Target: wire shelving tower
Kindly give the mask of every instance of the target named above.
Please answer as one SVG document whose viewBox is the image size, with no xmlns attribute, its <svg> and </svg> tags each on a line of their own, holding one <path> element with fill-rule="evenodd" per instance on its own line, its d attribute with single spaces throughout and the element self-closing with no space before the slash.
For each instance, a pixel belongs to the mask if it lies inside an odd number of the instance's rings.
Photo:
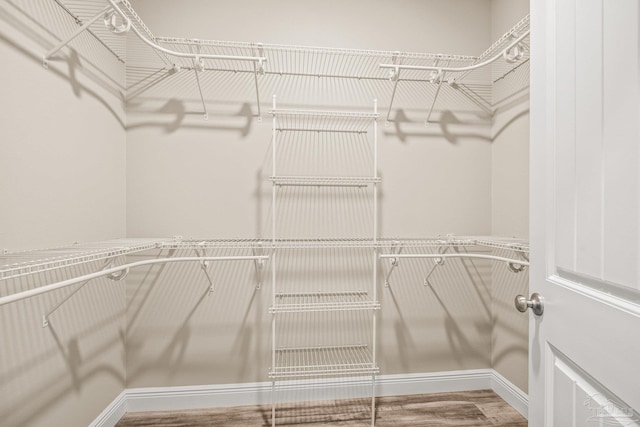
<svg viewBox="0 0 640 427">
<path fill-rule="evenodd" d="M 272 184 L 272 295 L 270 311 L 272 316 L 271 333 L 271 366 L 268 374 L 272 382 L 272 402 L 271 425 L 276 426 L 277 383 L 281 381 L 320 378 L 371 376 L 371 425 L 375 425 L 375 380 L 379 371 L 376 358 L 376 332 L 377 312 L 380 307 L 377 297 L 378 229 L 377 209 L 378 187 L 377 120 L 379 116 L 375 100 L 373 112 L 295 110 L 277 109 L 274 94 L 272 116 L 272 175 L 269 179 Z M 279 193 L 289 187 L 307 187 L 301 191 L 323 196 L 313 202 L 309 212 L 316 212 L 340 203 L 340 188 L 348 192 L 369 191 L 371 211 L 367 213 L 371 221 L 359 229 L 367 236 L 351 239 L 312 235 L 293 238 L 278 228 L 283 221 L 280 203 L 286 208 Z M 301 132 L 316 135 L 327 133 L 340 144 L 354 143 L 354 135 L 366 148 L 368 165 L 353 176 L 336 176 L 335 170 L 328 173 L 318 166 L 314 175 L 280 175 L 279 150 L 287 150 L 281 135 L 292 132 L 296 140 Z M 298 269 L 313 268 L 313 262 L 297 263 L 290 261 L 298 255 L 327 263 L 327 258 L 338 259 L 349 251 L 360 251 L 362 262 L 357 266 L 339 263 L 342 271 L 322 271 L 335 277 L 329 283 L 318 283 L 313 271 L 298 273 Z M 283 345 L 285 335 L 292 329 L 291 324 L 309 328 L 301 334 L 304 345 Z M 355 280 L 336 278 L 346 271 L 350 275 L 353 269 L 363 273 Z M 334 219 L 328 216 L 316 221 L 329 227 Z M 308 204 L 312 197 L 298 197 L 295 203 Z M 351 329 L 358 329 L 355 339 L 348 335 Z M 306 279 L 314 283 L 310 286 L 298 283 Z M 284 278 L 287 274 L 296 276 L 293 281 Z M 357 317 L 356 323 L 350 323 L 350 315 Z M 324 264 L 322 268 L 333 269 Z M 364 222 L 360 217 L 355 222 Z M 309 141 L 303 139 L 303 145 Z"/>
</svg>

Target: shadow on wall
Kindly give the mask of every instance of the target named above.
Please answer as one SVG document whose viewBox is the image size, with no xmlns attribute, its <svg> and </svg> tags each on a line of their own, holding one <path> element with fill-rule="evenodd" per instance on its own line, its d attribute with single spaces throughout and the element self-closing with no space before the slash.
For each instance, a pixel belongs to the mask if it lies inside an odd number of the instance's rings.
<svg viewBox="0 0 640 427">
<path fill-rule="evenodd" d="M 268 300 L 261 295 L 265 290 L 264 281 L 269 277 L 268 266 L 259 268 L 251 261 L 212 261 L 204 268 L 198 263 L 168 264 L 130 272 L 127 293 L 127 387 L 140 387 L 224 383 L 252 382 L 264 380 L 267 365 L 269 319 L 264 317 L 266 310 L 263 306 Z M 207 256 L 252 255 L 251 249 L 207 249 Z M 177 250 L 167 253 L 158 252 L 151 257 L 180 256 L 194 256 L 193 250 Z M 133 258 L 146 258 L 150 255 L 140 255 Z"/>
<path fill-rule="evenodd" d="M 483 141 L 492 142 L 491 138 L 487 133 L 475 132 L 461 132 L 454 128 L 472 125 L 479 126 L 489 126 L 488 117 L 482 114 L 460 119 L 453 111 L 447 110 L 435 114 L 433 119 L 427 127 L 424 121 L 416 120 L 409 117 L 404 109 L 398 109 L 393 122 L 393 131 L 386 127 L 384 129 L 385 135 L 396 136 L 401 142 L 405 142 L 411 138 L 443 138 L 448 142 L 455 145 L 460 139 L 469 138 L 476 138 Z"/>
<path fill-rule="evenodd" d="M 271 364 L 270 315 L 267 309 L 271 303 L 271 261 L 258 270 L 252 262 L 235 262 L 211 262 L 204 271 L 199 263 L 173 264 L 131 272 L 128 277 L 127 338 L 127 387 L 142 387 L 253 382 L 267 381 L 268 368 Z M 359 291 L 372 287 L 372 259 L 370 249 L 357 248 L 343 249 L 330 248 L 326 249 L 284 249 L 277 252 L 278 292 Z M 371 343 L 371 311 L 336 311 L 327 313 L 279 314 L 277 347 L 309 347 Z M 249 255 L 250 249 L 209 249 L 206 255 L 217 256 Z M 193 251 L 177 250 L 168 254 L 159 252 L 150 256 L 193 256 Z M 212 284 L 216 290 L 210 292 Z"/>
<path fill-rule="evenodd" d="M 84 285 L 80 284 L 0 307 L 0 322 L 2 341 L 0 353 L 0 417 L 3 425 L 12 426 L 51 425 L 87 425 L 123 390 L 125 384 L 124 353 L 124 334 L 125 328 L 123 283 L 102 278 L 94 280 Z M 2 287 L 14 293 L 100 270 L 103 266 L 99 262 L 2 281 Z M 42 327 L 43 315 L 48 319 L 48 326 Z"/>
<path fill-rule="evenodd" d="M 18 6 L 11 2 L 1 2 L 0 7 L 0 20 L 6 24 L 6 30 L 0 31 L 0 42 L 28 58 L 39 72 L 51 74 L 70 83 L 74 95 L 79 98 L 86 94 L 99 102 L 119 123 L 124 128 L 124 112 L 121 108 L 124 89 L 123 80 L 125 66 L 114 58 L 107 58 L 108 64 L 103 63 L 104 56 L 109 55 L 97 40 L 85 35 L 77 38 L 73 43 L 74 48 L 67 47 L 59 52 L 50 60 L 48 71 L 42 67 L 42 55 L 51 48 L 62 36 L 70 33 L 77 25 L 71 17 L 53 2 L 43 2 L 27 1 Z M 86 80 L 85 84 L 79 80 Z"/>
<path fill-rule="evenodd" d="M 381 289 L 381 304 L 388 308 L 383 311 L 378 341 L 386 345 L 379 344 L 381 367 L 386 373 L 401 372 L 426 372 L 486 368 L 491 366 L 490 354 L 491 340 L 491 318 L 490 295 L 491 265 L 489 261 L 462 259 L 449 259 L 442 265 L 435 264 L 433 259 L 401 259 L 389 276 L 390 262 L 379 263 L 379 278 L 389 278 L 389 286 Z M 407 248 L 401 253 L 436 253 L 437 248 Z M 395 344 L 384 338 L 390 334 L 396 338 Z"/>
<path fill-rule="evenodd" d="M 162 99 L 163 104 L 146 112 L 155 119 L 161 119 L 135 122 L 131 120 L 126 128 L 130 130 L 141 128 L 147 128 L 160 127 L 167 135 L 182 129 L 193 129 L 219 131 L 230 131 L 239 132 L 241 137 L 246 137 L 251 131 L 254 115 L 249 103 L 242 103 L 237 111 L 216 115 L 215 120 L 205 120 L 202 111 L 196 108 L 190 109 L 185 101 L 170 97 L 166 102 Z M 127 110 L 135 116 L 142 114 L 141 105 L 132 101 L 127 103 Z M 242 125 L 236 126 L 237 118 L 241 118 Z M 169 118 L 168 122 L 165 117 Z"/>
<path fill-rule="evenodd" d="M 395 122 L 399 137 L 403 140 L 409 136 L 423 137 L 444 136 L 451 142 L 462 136 L 446 126 L 473 126 L 490 124 L 490 115 L 486 107 L 460 89 L 446 85 L 439 93 L 433 115 L 433 124 L 438 124 L 429 133 L 420 132 L 410 135 L 397 127 L 401 123 L 419 122 L 419 115 L 426 119 L 430 103 L 436 93 L 436 85 L 427 81 L 406 81 L 399 85 L 390 111 L 388 107 L 392 100 L 393 83 L 386 79 L 329 78 L 325 77 L 268 74 L 258 77 L 258 87 L 252 73 L 235 72 L 226 70 L 207 70 L 200 73 L 199 86 L 193 71 L 187 70 L 176 71 L 164 69 L 161 65 L 145 66 L 134 64 L 127 67 L 129 86 L 127 108 L 130 128 L 158 126 L 173 132 L 179 122 L 185 127 L 229 130 L 228 117 L 247 116 L 261 120 L 269 115 L 272 95 L 277 95 L 277 108 L 332 110 L 372 111 L 374 98 L 378 103 L 378 110 L 381 116 L 391 123 Z M 184 121 L 183 114 L 195 117 L 206 112 L 210 122 Z M 152 112 L 166 113 L 172 116 L 158 122 Z M 179 107 L 172 103 L 178 99 L 183 104 Z M 247 133 L 250 126 L 244 126 L 241 131 Z M 416 117 L 408 120 L 409 112 Z M 452 110 L 458 112 L 459 116 L 453 116 Z"/>
<path fill-rule="evenodd" d="M 492 364 L 496 370 L 506 377 L 525 392 L 528 388 L 528 367 L 529 343 L 528 339 L 529 323 L 529 316 L 517 311 L 514 306 L 514 299 L 517 294 L 529 296 L 529 270 L 526 269 L 519 273 L 513 273 L 500 263 L 493 266 L 492 311 L 492 323 L 493 327 L 492 340 Z M 513 252 L 505 250 L 496 250 L 496 256 L 512 256 Z"/>
</svg>

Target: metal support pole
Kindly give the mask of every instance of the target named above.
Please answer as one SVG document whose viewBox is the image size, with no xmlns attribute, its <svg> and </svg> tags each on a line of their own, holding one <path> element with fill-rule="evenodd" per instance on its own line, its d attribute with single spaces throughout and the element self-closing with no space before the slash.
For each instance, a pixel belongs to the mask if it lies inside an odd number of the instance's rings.
<svg viewBox="0 0 640 427">
<path fill-rule="evenodd" d="M 374 219 L 373 230 L 373 273 L 372 290 L 373 302 L 377 303 L 377 250 L 378 210 L 378 191 L 377 182 L 373 182 L 373 189 L 374 193 L 373 198 Z M 372 317 L 372 367 L 375 368 L 377 361 L 377 310 L 373 310 Z M 377 118 L 373 118 L 373 141 L 374 157 L 373 174 L 374 178 L 378 178 L 378 144 L 377 139 L 378 135 L 377 122 Z M 375 392 L 376 376 L 374 372 L 372 376 L 371 405 L 371 426 L 375 426 L 376 411 Z M 377 98 L 374 101 L 374 114 L 378 114 Z"/>
<path fill-rule="evenodd" d="M 276 299 L 276 250 L 275 248 L 277 235 L 276 234 L 276 185 L 272 182 L 272 260 L 271 264 L 272 278 L 272 307 L 275 307 Z M 276 176 L 276 159 L 277 121 L 276 114 L 273 114 L 272 121 L 272 176 Z M 272 354 L 271 372 L 275 375 L 276 361 L 276 314 L 273 312 L 272 317 L 271 331 L 272 335 L 271 350 Z M 275 407 L 276 403 L 275 396 L 275 379 L 272 380 L 272 398 L 271 423 L 272 427 L 276 426 L 276 414 Z M 276 95 L 274 94 L 272 98 L 272 109 L 276 111 Z"/>
<path fill-rule="evenodd" d="M 199 71 L 204 71 L 205 70 L 203 59 L 196 55 L 192 60 L 196 81 L 200 97 L 204 112 L 203 115 L 204 120 L 208 120 L 209 117 L 200 81 L 199 75 Z M 201 47 L 197 46 L 197 54 L 201 53 L 200 52 L 200 48 Z"/>
</svg>

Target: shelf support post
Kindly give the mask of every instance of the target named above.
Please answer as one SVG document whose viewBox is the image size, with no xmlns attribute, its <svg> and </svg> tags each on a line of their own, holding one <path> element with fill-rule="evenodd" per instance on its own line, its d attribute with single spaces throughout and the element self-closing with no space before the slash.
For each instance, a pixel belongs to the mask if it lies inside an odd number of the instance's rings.
<svg viewBox="0 0 640 427">
<path fill-rule="evenodd" d="M 391 97 L 385 121 L 384 127 L 388 127 L 390 123 L 390 116 L 398 84 L 400 77 L 400 69 L 401 68 L 397 67 L 392 69 L 390 78 L 394 83 Z M 396 65 L 400 65 L 402 63 L 402 59 L 400 59 L 398 64 L 398 58 L 401 52 L 396 51 L 392 58 L 392 63 Z"/>
<path fill-rule="evenodd" d="M 261 289 L 262 281 L 262 271 L 265 265 L 265 259 L 255 259 L 254 263 L 256 274 L 256 279 L 257 283 L 256 285 L 256 289 Z M 264 254 L 263 242 L 258 242 L 256 247 L 252 247 L 252 252 L 254 256 L 260 256 Z"/>
<path fill-rule="evenodd" d="M 255 52 L 255 46 L 254 49 L 254 54 L 259 58 L 257 62 L 253 61 L 254 75 L 254 81 L 256 90 L 256 94 L 258 115 L 258 122 L 261 124 L 262 120 L 259 89 L 258 75 L 264 75 L 264 53 L 262 43 L 257 43 L 257 48 L 258 52 Z"/>
<path fill-rule="evenodd" d="M 393 271 L 397 266 L 399 262 L 399 261 L 398 257 L 391 257 L 391 266 L 389 271 L 385 279 L 385 287 L 389 287 L 390 285 L 389 279 Z M 393 241 L 393 246 L 391 251 L 391 255 L 395 255 L 400 254 L 400 253 L 402 249 L 401 242 L 397 241 Z"/>
<path fill-rule="evenodd" d="M 431 105 L 429 112 L 425 121 L 425 127 L 429 127 L 430 123 L 431 116 L 438 96 L 442 86 L 443 80 L 445 79 L 446 71 L 444 71 L 440 70 L 439 72 L 438 70 L 438 75 L 436 76 L 437 82 L 437 86 Z"/>
</svg>

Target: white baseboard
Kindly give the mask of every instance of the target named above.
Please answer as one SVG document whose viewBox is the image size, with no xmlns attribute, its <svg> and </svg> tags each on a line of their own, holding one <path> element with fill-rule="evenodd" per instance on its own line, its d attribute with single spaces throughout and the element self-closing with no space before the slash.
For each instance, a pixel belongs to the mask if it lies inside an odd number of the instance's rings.
<svg viewBox="0 0 640 427">
<path fill-rule="evenodd" d="M 114 427 L 117 423 L 127 411 L 127 400 L 126 402 L 127 391 L 123 390 L 102 412 L 88 427 Z"/>
<path fill-rule="evenodd" d="M 492 370 L 492 374 L 491 389 L 495 391 L 499 396 L 515 409 L 524 417 L 528 419 L 528 395 L 495 370 Z"/>
<path fill-rule="evenodd" d="M 90 426 L 101 427 L 114 426 L 125 412 L 190 409 L 212 407 L 254 405 L 267 404 L 271 403 L 271 382 L 194 386 L 126 389 Z M 527 416 L 527 395 L 501 375 L 491 369 L 480 369 L 419 374 L 376 375 L 376 396 L 390 396 L 487 389 L 492 389 L 508 403 L 524 416 Z M 350 377 L 324 380 L 279 381 L 274 395 L 276 402 L 289 402 L 354 398 L 371 396 L 371 377 Z"/>
</svg>

